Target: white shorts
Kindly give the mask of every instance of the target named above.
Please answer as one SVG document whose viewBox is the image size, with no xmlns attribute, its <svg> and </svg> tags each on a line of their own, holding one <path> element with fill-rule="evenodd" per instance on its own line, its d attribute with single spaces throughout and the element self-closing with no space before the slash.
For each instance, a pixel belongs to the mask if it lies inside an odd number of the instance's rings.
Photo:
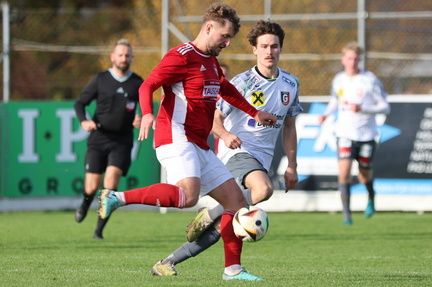
<svg viewBox="0 0 432 287">
<path fill-rule="evenodd" d="M 156 148 L 156 154 L 159 161 L 163 168 L 165 168 L 167 175 L 167 183 L 176 185 L 181 179 L 192 177 L 197 177 L 201 179 L 201 189 L 200 194 L 203 196 L 233 177 L 227 168 L 217 157 L 212 150 L 204 150 L 200 148 L 195 144 L 190 142 L 181 142 L 164 145 Z"/>
</svg>

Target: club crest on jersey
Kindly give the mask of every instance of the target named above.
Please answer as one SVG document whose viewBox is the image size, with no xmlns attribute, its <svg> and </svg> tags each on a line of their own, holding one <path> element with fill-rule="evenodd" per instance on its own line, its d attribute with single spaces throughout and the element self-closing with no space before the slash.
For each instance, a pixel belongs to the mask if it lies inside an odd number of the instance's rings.
<svg viewBox="0 0 432 287">
<path fill-rule="evenodd" d="M 288 105 L 290 101 L 290 94 L 291 93 L 282 91 L 280 95 L 281 97 L 281 101 L 284 106 Z"/>
<path fill-rule="evenodd" d="M 265 99 L 264 92 L 262 91 L 252 91 L 251 98 L 251 102 L 252 106 L 264 106 L 265 104 Z"/>
</svg>

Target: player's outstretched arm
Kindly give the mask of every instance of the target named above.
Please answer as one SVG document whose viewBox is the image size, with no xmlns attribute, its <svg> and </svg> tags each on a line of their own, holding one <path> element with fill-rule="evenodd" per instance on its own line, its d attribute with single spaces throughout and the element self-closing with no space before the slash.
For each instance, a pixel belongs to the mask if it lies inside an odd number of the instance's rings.
<svg viewBox="0 0 432 287">
<path fill-rule="evenodd" d="M 224 79 L 221 83 L 221 87 L 220 94 L 223 99 L 233 106 L 239 109 L 253 117 L 259 123 L 265 125 L 276 125 L 277 118 L 268 112 L 256 110 L 240 93 L 231 83 Z"/>
</svg>

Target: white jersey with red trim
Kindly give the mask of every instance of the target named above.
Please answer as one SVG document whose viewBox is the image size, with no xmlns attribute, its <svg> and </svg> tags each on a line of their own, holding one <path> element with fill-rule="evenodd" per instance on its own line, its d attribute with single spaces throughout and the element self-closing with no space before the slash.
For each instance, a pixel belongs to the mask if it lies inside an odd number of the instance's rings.
<svg viewBox="0 0 432 287">
<path fill-rule="evenodd" d="M 253 105 L 256 109 L 266 111 L 277 117 L 277 123 L 273 126 L 268 126 L 257 123 L 253 118 L 226 102 L 224 99 L 218 99 L 217 106 L 226 117 L 224 121 L 224 126 L 229 132 L 238 136 L 242 141 L 241 148 L 233 149 L 228 148 L 222 140 L 218 140 L 218 157 L 225 163 L 234 155 L 241 152 L 246 152 L 250 154 L 260 162 L 267 171 L 269 170 L 274 153 L 276 142 L 284 121 L 285 117 L 295 116 L 300 113 L 302 109 L 299 103 L 299 81 L 295 76 L 279 68 L 278 78 L 272 79 L 268 79 L 262 76 L 257 71 L 255 67 L 234 77 L 231 81 L 237 89 L 249 103 Z"/>
<path fill-rule="evenodd" d="M 345 72 L 341 72 L 336 75 L 332 82 L 331 98 L 325 114 L 329 115 L 337 110 L 338 112 L 335 128 L 335 136 L 355 141 L 368 141 L 373 140 L 378 133 L 375 117 L 376 113 L 383 113 L 388 114 L 390 111 L 390 106 L 387 100 L 387 94 L 380 80 L 370 71 L 360 71 L 360 73 L 354 76 L 348 76 Z M 357 104 L 361 106 L 361 110 L 357 113 L 350 110 L 350 104 Z"/>
</svg>

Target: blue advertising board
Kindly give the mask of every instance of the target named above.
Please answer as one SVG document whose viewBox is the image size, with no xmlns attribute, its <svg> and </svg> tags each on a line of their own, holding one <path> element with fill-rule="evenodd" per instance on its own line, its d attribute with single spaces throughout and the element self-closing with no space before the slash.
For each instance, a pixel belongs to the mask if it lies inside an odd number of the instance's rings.
<svg viewBox="0 0 432 287">
<path fill-rule="evenodd" d="M 374 163 L 375 187 L 377 194 L 400 195 L 432 195 L 432 96 L 410 96 L 389 96 L 392 111 L 388 116 L 382 115 L 375 116 L 381 133 L 376 139 L 379 143 Z M 324 112 L 329 97 L 304 97 L 301 101 L 304 112 L 298 116 L 296 121 L 298 141 L 298 171 L 300 182 L 298 190 L 312 191 L 337 190 L 337 177 L 338 171 L 336 149 L 336 139 L 334 135 L 334 124 L 335 116 L 329 117 L 323 125 L 318 125 L 318 116 Z M 276 190 L 284 190 L 283 174 L 287 165 L 287 159 L 283 152 L 282 148 L 277 148 L 270 173 Z M 353 165 L 353 180 L 352 193 L 366 193 L 365 187 L 356 181 L 355 176 L 357 172 L 356 165 Z M 282 147 L 279 139 L 278 147 Z"/>
</svg>

